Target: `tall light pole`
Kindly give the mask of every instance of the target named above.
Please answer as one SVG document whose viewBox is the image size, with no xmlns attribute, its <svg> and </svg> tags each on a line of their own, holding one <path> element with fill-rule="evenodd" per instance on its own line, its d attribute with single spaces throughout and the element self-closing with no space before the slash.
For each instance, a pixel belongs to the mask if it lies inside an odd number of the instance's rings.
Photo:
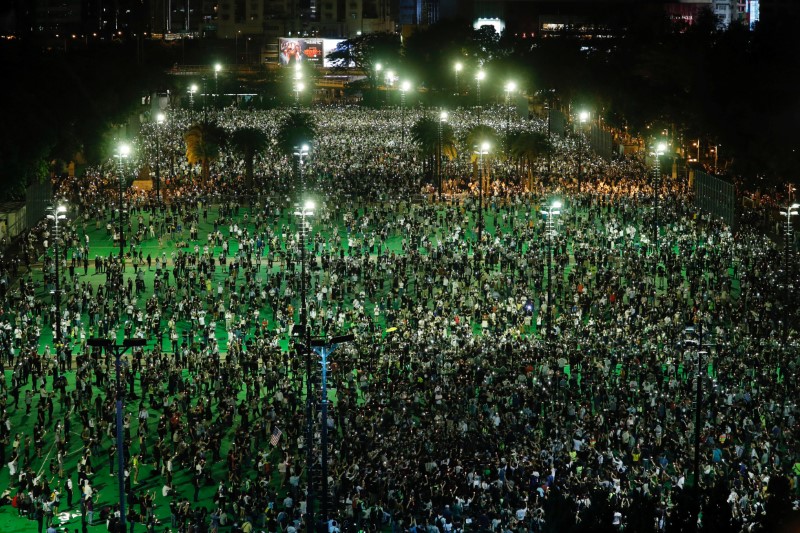
<svg viewBox="0 0 800 533">
<path fill-rule="evenodd" d="M 123 434 L 123 407 L 125 388 L 121 382 L 121 357 L 129 348 L 146 346 L 146 340 L 140 338 L 124 339 L 122 344 L 117 344 L 108 339 L 96 338 L 91 338 L 86 342 L 91 347 L 101 347 L 113 352 L 115 357 L 116 407 L 116 426 L 118 491 L 120 515 L 120 531 L 125 531 L 126 525 L 126 506 L 125 473 L 124 441 Z"/>
<path fill-rule="evenodd" d="M 480 247 L 482 243 L 483 227 L 483 183 L 484 179 L 483 172 L 483 156 L 489 154 L 490 144 L 485 141 L 475 147 L 475 155 L 477 155 L 479 159 L 478 178 L 479 176 L 479 199 L 477 247 L 474 255 L 476 266 L 480 260 Z"/>
<path fill-rule="evenodd" d="M 660 156 L 665 153 L 667 146 L 665 142 L 660 142 L 656 145 L 655 152 L 656 158 L 654 172 L 654 216 L 653 239 L 656 252 L 659 250 L 659 199 L 661 187 L 661 180 L 662 174 L 660 164 Z M 657 260 L 656 262 L 656 269 L 657 267 Z"/>
<path fill-rule="evenodd" d="M 160 147 L 161 125 L 164 123 L 166 118 L 164 113 L 159 112 L 156 116 L 156 187 L 157 203 L 160 204 L 160 185 L 161 181 L 160 174 L 160 160 L 161 156 Z"/>
<path fill-rule="evenodd" d="M 375 64 L 375 85 L 376 91 L 377 91 L 380 80 L 381 72 L 383 67 L 382 63 L 379 62 Z M 376 104 L 377 102 L 377 93 L 376 95 Z"/>
<path fill-rule="evenodd" d="M 405 133 L 406 103 L 406 94 L 410 87 L 410 83 L 407 79 L 401 83 L 401 102 L 402 124 L 401 126 L 402 130 L 402 143 L 405 144 Z"/>
<path fill-rule="evenodd" d="M 719 149 L 722 145 L 718 144 L 713 148 L 714 156 L 714 174 L 717 175 L 718 173 L 718 155 Z"/>
<path fill-rule="evenodd" d="M 581 193 L 582 191 L 582 177 L 583 155 L 584 142 L 583 141 L 583 124 L 587 121 L 589 117 L 589 113 L 586 111 L 581 111 L 578 116 L 579 120 L 579 149 L 578 147 L 579 155 L 578 180 L 578 192 Z"/>
<path fill-rule="evenodd" d="M 195 84 L 191 84 L 188 89 L 189 94 L 190 112 L 190 117 L 192 116 L 194 107 L 194 95 L 198 90 L 198 86 Z"/>
<path fill-rule="evenodd" d="M 547 208 L 540 211 L 546 218 L 546 224 L 545 228 L 546 232 L 547 256 L 548 265 L 547 272 L 547 298 L 546 337 L 549 341 L 552 333 L 552 262 L 552 240 L 556 233 L 556 229 L 554 217 L 560 215 L 560 210 L 563 203 L 559 200 L 554 200 Z"/>
<path fill-rule="evenodd" d="M 218 100 L 219 98 L 218 75 L 222 69 L 222 65 L 220 63 L 216 63 L 214 66 L 215 91 L 215 105 L 218 106 L 219 102 Z"/>
<path fill-rule="evenodd" d="M 202 82 L 202 88 L 203 92 L 202 96 L 203 114 L 203 121 L 206 125 L 208 121 L 208 112 L 207 97 L 208 93 L 207 88 L 207 81 L 204 75 L 201 80 Z"/>
<path fill-rule="evenodd" d="M 392 89 L 395 78 L 394 73 L 391 69 L 386 72 L 386 83 L 388 86 L 385 96 L 387 106 L 389 103 L 389 96 Z"/>
<path fill-rule="evenodd" d="M 328 451 L 327 438 L 328 434 L 327 417 L 328 404 L 327 391 L 327 374 L 328 358 L 333 351 L 342 343 L 349 342 L 355 338 L 353 334 L 327 338 L 315 338 L 310 341 L 310 346 L 320 357 L 321 368 L 322 372 L 321 377 L 321 477 L 321 518 L 327 527 L 328 515 Z"/>
<path fill-rule="evenodd" d="M 55 282 L 54 299 L 56 315 L 55 335 L 54 336 L 59 350 L 63 349 L 62 344 L 61 309 L 60 270 L 60 251 L 59 247 L 60 241 L 60 222 L 66 219 L 66 214 L 67 208 L 63 205 L 59 205 L 50 208 L 51 213 L 47 215 L 47 219 L 53 222 L 53 239 L 55 258 Z"/>
<path fill-rule="evenodd" d="M 476 75 L 475 80 L 476 78 L 476 100 L 479 119 L 480 123 L 482 111 L 481 106 L 481 83 L 485 78 L 486 75 L 484 70 L 479 70 Z"/>
<path fill-rule="evenodd" d="M 118 201 L 119 215 L 118 219 L 119 227 L 119 259 L 120 263 L 118 297 L 120 304 L 119 315 L 121 318 L 122 312 L 121 306 L 122 298 L 121 292 L 124 279 L 125 262 L 124 253 L 125 240 L 124 239 L 124 219 L 123 190 L 125 183 L 125 178 L 124 173 L 125 167 L 125 163 L 130 154 L 130 145 L 123 143 L 119 145 L 116 155 L 118 162 L 118 184 L 119 188 Z"/>
<path fill-rule="evenodd" d="M 703 324 L 704 318 L 701 311 L 697 313 L 696 326 L 687 327 L 684 331 L 685 335 L 684 344 L 687 352 L 693 348 L 696 354 L 697 360 L 696 392 L 695 407 L 694 442 L 693 473 L 694 480 L 693 487 L 699 497 L 700 471 L 700 440 L 701 419 L 703 395 L 703 367 L 704 361 L 703 356 L 708 354 L 707 348 L 713 346 L 713 343 L 704 343 L 704 337 Z M 698 513 L 700 509 L 699 501 L 695 501 L 695 513 Z M 697 519 L 697 514 L 695 514 L 695 519 Z"/>
<path fill-rule="evenodd" d="M 448 117 L 447 111 L 443 110 L 439 114 L 438 129 L 438 149 L 437 166 L 438 188 L 438 193 L 439 201 L 441 201 L 442 193 L 442 169 L 441 169 L 443 153 L 442 139 L 443 129 L 443 125 L 446 121 Z"/>
<path fill-rule="evenodd" d="M 794 264 L 794 260 L 793 256 L 794 248 L 792 217 L 798 215 L 798 209 L 800 209 L 800 203 L 795 203 L 781 208 L 780 215 L 785 217 L 785 222 L 784 235 L 785 239 L 784 258 L 785 263 L 784 268 L 784 278 L 785 287 L 783 292 L 787 304 L 784 308 L 783 329 L 782 334 L 785 341 L 788 331 L 789 313 L 788 304 L 789 300 L 789 296 L 796 288 L 790 287 L 793 276 L 792 272 Z"/>
<path fill-rule="evenodd" d="M 309 144 L 303 144 L 298 147 L 294 147 L 293 155 L 297 160 L 298 168 L 297 166 L 298 182 L 298 188 L 304 195 L 305 191 L 305 177 L 303 171 L 303 160 L 308 157 L 309 153 Z"/>
<path fill-rule="evenodd" d="M 306 274 L 306 234 L 308 230 L 307 218 L 313 216 L 315 206 L 312 200 L 305 200 L 304 204 L 295 211 L 294 215 L 300 218 L 301 227 L 299 232 L 301 252 L 301 299 L 300 320 L 302 344 L 298 343 L 304 352 L 306 372 L 306 460 L 307 492 L 306 498 L 307 520 L 307 533 L 314 533 L 314 501 L 312 468 L 313 470 L 313 429 L 312 398 L 313 392 L 311 374 L 310 328 L 308 324 Z M 302 153 L 302 148 L 297 153 Z"/>
<path fill-rule="evenodd" d="M 454 66 L 455 76 L 455 83 L 456 95 L 460 94 L 459 85 L 459 75 L 463 68 L 463 64 L 460 62 L 456 62 Z"/>
<path fill-rule="evenodd" d="M 508 152 L 510 148 L 510 122 L 511 100 L 511 94 L 516 91 L 517 87 L 515 81 L 510 81 L 505 84 L 506 102 L 506 151 Z"/>
</svg>

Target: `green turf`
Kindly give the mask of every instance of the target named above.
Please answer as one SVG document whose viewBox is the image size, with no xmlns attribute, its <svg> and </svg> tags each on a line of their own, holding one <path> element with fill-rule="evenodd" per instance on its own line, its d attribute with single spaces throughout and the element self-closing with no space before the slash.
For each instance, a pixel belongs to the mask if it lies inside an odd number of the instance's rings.
<svg viewBox="0 0 800 533">
<path fill-rule="evenodd" d="M 179 241 L 187 243 L 182 249 L 189 251 L 197 244 L 202 251 L 206 234 L 211 230 L 218 211 L 215 206 L 209 209 L 207 222 L 201 219 L 198 229 L 202 240 L 196 243 L 188 240 L 188 228 L 184 228 L 183 235 L 165 235 L 160 238 L 146 238 L 141 247 L 144 257 L 165 254 L 169 257 Z M 117 501 L 116 477 L 110 477 L 104 448 L 95 460 L 95 475 L 93 485 L 100 493 L 97 509 Z M 153 468 L 146 464 L 141 467 L 139 475 L 139 488 L 155 490 L 156 497 L 156 516 L 168 523 L 169 514 L 166 500 L 161 497 L 161 477 L 153 475 Z M 91 247 L 90 256 L 116 254 L 117 250 L 105 229 L 107 220 L 98 225 L 91 223 L 86 225 Z M 14 509 L 3 507 L 0 511 L 0 533 L 22 533 L 36 530 L 36 523 L 17 517 Z M 12 433 L 32 434 L 36 408 L 35 400 L 31 416 L 24 416 L 24 402 L 20 401 L 22 409 L 9 408 L 12 424 Z M 31 465 L 34 470 L 47 472 L 47 466 L 54 453 L 51 439 L 46 439 L 47 444 L 43 449 L 43 458 L 33 458 Z M 88 274 L 84 276 L 82 265 L 76 269 L 79 281 L 97 286 L 105 281 L 105 274 L 94 274 L 94 262 L 90 261 Z M 83 446 L 77 433 L 72 438 L 66 465 L 68 471 L 73 471 Z M 63 490 L 61 511 L 68 513 L 63 515 L 71 530 L 81 526 L 76 506 L 66 509 L 66 496 Z M 487 232 L 491 235 L 509 231 L 509 225 L 497 220 L 491 212 L 485 216 Z M 185 474 L 177 474 L 173 484 L 178 490 L 179 496 L 192 497 L 191 482 Z M 340 223 L 335 234 L 324 234 L 326 242 L 336 242 L 348 252 L 346 229 Z M 35 268 L 30 277 L 37 283 L 37 297 L 49 300 L 48 288 L 43 285 L 41 271 Z M 388 241 L 389 250 L 402 254 L 403 234 L 396 233 Z M 145 282 L 147 289 L 139 301 L 143 301 L 151 295 L 155 270 L 155 262 L 152 270 L 146 271 Z M 43 325 L 39 351 L 52 342 L 52 334 L 48 325 Z M 224 321 L 220 321 L 216 334 L 224 351 L 227 339 Z M 208 506 L 215 486 L 201 488 L 201 502 Z M 212 476 L 218 480 L 226 467 L 223 461 L 212 466 Z M 8 467 L 0 469 L 0 484 L 7 487 L 9 480 Z M 574 267 L 574 256 L 570 256 L 570 263 L 563 271 L 565 281 Z M 218 266 L 213 278 L 215 285 L 226 276 Z M 284 214 L 279 223 L 293 227 L 296 221 Z M 54 418 L 64 417 L 59 402 L 55 401 Z M 150 413 L 150 435 L 154 435 L 157 418 Z M 659 294 L 667 293 L 666 278 L 657 280 L 661 288 Z M 518 222 L 525 222 L 526 213 L 520 210 L 514 214 Z M 127 264 L 126 277 L 134 274 L 131 262 Z M 473 331 L 480 333 L 480 320 L 473 322 Z M 105 531 L 105 524 L 95 526 L 89 531 Z M 733 280 L 734 296 L 738 296 L 738 280 Z M 288 336 L 281 341 L 282 349 L 288 349 Z M 74 373 L 67 373 L 70 386 L 74 385 Z M 223 458 L 230 442 L 225 439 L 222 449 Z M 178 331 L 187 330 L 187 323 L 178 323 Z M 633 245 L 643 253 L 637 235 Z M 249 212 L 244 207 L 239 214 L 239 221 Z M 79 238 L 83 239 L 84 226 L 79 223 Z M 80 424 L 75 420 L 72 431 L 80 431 Z M 407 289 L 412 294 L 417 288 L 413 282 Z M 371 312 L 374 304 L 367 301 L 367 311 Z M 537 334 L 534 319 L 530 334 Z M 138 216 L 134 214 L 134 231 L 138 225 Z M 168 341 L 161 346 L 167 350 L 172 349 Z M 221 247 L 214 247 L 215 257 L 221 252 Z M 592 224 L 599 230 L 600 218 Z M 431 234 L 430 239 L 435 243 L 439 237 Z M 468 238 L 474 238 L 471 228 L 467 232 Z M 149 224 L 149 216 L 144 214 L 145 225 Z M 630 248 L 621 248 L 620 253 L 628 253 Z M 6 382 L 10 384 L 10 374 L 6 371 Z M 276 264 L 273 273 L 284 267 Z M 335 401 L 335 391 L 331 391 L 330 398 Z M 229 253 L 229 258 L 236 251 L 234 246 Z M 143 530 L 145 526 L 137 525 L 137 530 Z M 227 224 L 223 229 L 223 234 L 227 234 Z"/>
</svg>

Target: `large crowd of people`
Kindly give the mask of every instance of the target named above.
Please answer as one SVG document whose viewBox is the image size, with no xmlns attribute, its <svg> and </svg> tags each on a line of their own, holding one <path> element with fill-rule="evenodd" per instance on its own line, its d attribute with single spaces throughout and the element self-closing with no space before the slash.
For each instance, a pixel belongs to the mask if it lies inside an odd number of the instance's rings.
<svg viewBox="0 0 800 533">
<path fill-rule="evenodd" d="M 122 384 L 126 397 L 124 464 L 131 531 L 294 531 L 306 528 L 308 487 L 320 501 L 320 443 L 323 424 L 328 437 L 328 531 L 541 531 L 549 524 L 588 521 L 593 509 L 608 508 L 611 524 L 633 530 L 670 530 L 682 492 L 697 483 L 703 490 L 704 517 L 720 491 L 734 530 L 754 531 L 764 520 L 767 497 L 783 479 L 795 507 L 800 496 L 800 458 L 796 397 L 796 311 L 789 306 L 783 250 L 746 224 L 733 229 L 691 208 L 690 192 L 683 179 L 654 180 L 643 156 L 606 161 L 590 155 L 580 135 L 552 136 L 554 152 L 526 169 L 497 152 L 479 174 L 469 146 L 444 166 L 449 194 L 434 195 L 422 159 L 401 131 L 400 112 L 411 125 L 426 111 L 323 106 L 309 110 L 320 130 L 303 170 L 306 193 L 318 201 L 305 227 L 294 206 L 300 197 L 293 161 L 272 148 L 257 157 L 255 190 L 244 190 L 244 161 L 225 152 L 206 181 L 186 161 L 182 133 L 198 117 L 174 109 L 165 125 L 145 125 L 128 172 L 157 164 L 164 177 L 162 203 L 149 191 L 127 190 L 121 235 L 116 204 L 117 163 L 90 169 L 80 178 L 60 178 L 56 194 L 70 206 L 61 234 L 57 284 L 52 225 L 43 224 L 27 237 L 19 262 L 3 266 L 0 324 L 3 369 L 0 459 L 9 485 L 3 499 L 44 527 L 67 508 L 78 509 L 84 529 L 96 523 L 115 528 L 114 494 L 108 488 L 97 498 L 98 477 L 116 469 L 114 358 L 86 341 L 92 338 L 143 338 L 149 343 L 123 356 Z M 318 401 L 310 402 L 314 433 L 308 441 L 306 385 L 320 396 L 319 363 L 307 374 L 300 330 L 304 288 L 311 335 L 324 338 L 351 332 L 356 338 L 337 347 L 328 369 L 329 411 L 325 421 Z M 498 129 L 548 131 L 545 122 L 486 111 L 456 110 L 449 119 L 459 140 L 479 122 Z M 274 139 L 283 111 L 224 110 L 209 113 L 225 130 L 257 126 Z M 542 213 L 557 198 L 564 204 L 550 223 Z M 699 436 L 700 479 L 694 479 L 695 435 Z M 475 175 L 485 176 L 485 198 L 476 196 Z M 58 285 L 60 308 L 48 293 Z M 105 231 L 104 247 L 91 239 Z M 480 202 L 485 229 L 478 228 Z M 312 472 L 305 467 L 312 446 Z"/>
</svg>

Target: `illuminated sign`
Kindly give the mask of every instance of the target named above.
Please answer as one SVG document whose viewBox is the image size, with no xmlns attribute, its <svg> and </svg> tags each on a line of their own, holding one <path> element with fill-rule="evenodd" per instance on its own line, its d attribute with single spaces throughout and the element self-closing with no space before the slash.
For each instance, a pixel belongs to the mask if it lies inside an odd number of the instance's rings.
<svg viewBox="0 0 800 533">
<path fill-rule="evenodd" d="M 279 60 L 281 65 L 288 65 L 297 62 L 302 62 L 321 63 L 323 56 L 323 39 L 279 38 Z"/>
<path fill-rule="evenodd" d="M 344 39 L 295 38 L 294 38 L 279 38 L 279 63 L 284 66 L 292 64 L 296 62 L 308 62 L 312 64 L 321 65 L 325 67 L 331 67 L 332 65 L 330 61 L 326 59 L 327 55 L 335 49 Z"/>
<path fill-rule="evenodd" d="M 498 18 L 479 18 L 473 23 L 473 27 L 476 31 L 485 26 L 492 26 L 499 35 L 504 31 L 505 27 L 504 21 Z"/>
</svg>

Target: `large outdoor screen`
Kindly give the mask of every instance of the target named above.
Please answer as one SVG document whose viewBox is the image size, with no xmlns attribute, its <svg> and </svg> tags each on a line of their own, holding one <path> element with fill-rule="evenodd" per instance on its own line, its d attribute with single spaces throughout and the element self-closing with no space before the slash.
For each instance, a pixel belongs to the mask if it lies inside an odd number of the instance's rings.
<svg viewBox="0 0 800 533">
<path fill-rule="evenodd" d="M 279 63 L 284 66 L 292 64 L 297 61 L 304 62 L 308 62 L 326 67 L 331 67 L 332 65 L 326 58 L 327 54 L 334 50 L 343 39 L 296 38 L 279 38 Z"/>
</svg>

